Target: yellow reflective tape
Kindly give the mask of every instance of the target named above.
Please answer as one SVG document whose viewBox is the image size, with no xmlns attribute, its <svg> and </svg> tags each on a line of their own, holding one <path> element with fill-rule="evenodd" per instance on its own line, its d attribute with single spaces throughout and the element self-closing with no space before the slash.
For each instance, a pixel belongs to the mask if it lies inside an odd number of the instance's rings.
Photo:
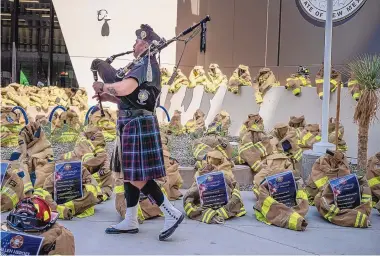
<svg viewBox="0 0 380 256">
<path fill-rule="evenodd" d="M 317 181 L 314 182 L 318 189 L 325 185 L 327 183 L 328 179 L 328 177 L 326 176 L 322 178 L 317 180 Z"/>
<path fill-rule="evenodd" d="M 184 208 L 186 210 L 191 207 L 192 207 L 191 203 L 190 202 L 186 204 Z"/>
<path fill-rule="evenodd" d="M 261 143 L 263 142 L 258 142 L 254 144 L 254 148 L 255 147 L 260 150 L 262 154 L 260 155 L 265 156 L 266 154 L 266 150 L 263 144 Z"/>
<path fill-rule="evenodd" d="M 73 215 L 75 215 L 75 207 L 73 201 L 70 201 L 63 204 L 63 205 L 70 209 L 71 210 Z"/>
<path fill-rule="evenodd" d="M 362 213 L 362 219 L 360 223 L 360 227 L 364 227 L 364 222 L 367 217 L 368 217 L 366 214 Z"/>
<path fill-rule="evenodd" d="M 299 149 L 296 154 L 295 154 L 293 158 L 297 161 L 301 161 L 300 160 L 302 157 L 302 153 L 303 153 L 302 149 Z"/>
<path fill-rule="evenodd" d="M 24 193 L 29 192 L 27 191 L 33 190 L 33 186 L 31 182 L 28 182 L 24 184 Z"/>
<path fill-rule="evenodd" d="M 191 207 L 186 210 L 185 211 L 187 216 L 190 216 L 191 212 L 195 211 L 194 210 L 194 209 L 195 208 Z"/>
<path fill-rule="evenodd" d="M 222 146 L 220 145 L 216 146 L 216 148 L 222 153 L 224 157 L 228 158 L 228 156 L 226 152 Z"/>
<path fill-rule="evenodd" d="M 295 95 L 299 94 L 300 92 L 301 94 L 301 88 L 295 88 L 292 93 Z"/>
<path fill-rule="evenodd" d="M 44 199 L 51 194 L 47 191 L 41 188 L 36 188 L 38 189 L 35 189 L 33 194 L 41 197 Z"/>
<path fill-rule="evenodd" d="M 71 159 L 72 155 L 72 152 L 69 152 L 64 154 L 64 159 L 67 159 L 65 160 L 70 159 Z"/>
<path fill-rule="evenodd" d="M 359 210 L 356 217 L 355 226 L 356 227 L 358 227 L 361 221 L 362 215 L 362 214 Z"/>
<path fill-rule="evenodd" d="M 334 213 L 337 208 L 335 205 L 331 205 L 330 209 L 329 210 L 324 216 L 324 218 L 330 221 L 331 221 L 331 217 L 333 213 Z"/>
<path fill-rule="evenodd" d="M 318 136 L 315 136 L 316 141 L 320 141 L 321 140 L 321 136 L 317 135 Z"/>
<path fill-rule="evenodd" d="M 87 140 L 88 143 L 91 148 L 92 151 L 95 151 L 96 148 L 95 147 L 91 141 L 89 140 Z"/>
<path fill-rule="evenodd" d="M 308 197 L 305 191 L 303 190 L 298 190 L 296 194 L 296 198 L 307 200 L 308 200 Z"/>
<path fill-rule="evenodd" d="M 308 140 L 314 135 L 309 132 L 301 138 L 303 144 L 305 145 L 307 141 Z"/>
<path fill-rule="evenodd" d="M 211 219 L 215 214 L 216 212 L 213 210 L 212 209 L 208 216 L 206 220 L 207 222 L 205 223 L 210 223 Z"/>
<path fill-rule="evenodd" d="M 249 142 L 243 145 L 241 146 L 243 147 L 239 147 L 238 152 L 240 154 L 244 151 L 254 146 L 255 145 L 251 142 Z"/>
<path fill-rule="evenodd" d="M 226 219 L 230 218 L 229 217 L 227 213 L 227 212 L 224 207 L 222 207 L 218 210 L 222 213 L 222 217 L 224 217 Z"/>
<path fill-rule="evenodd" d="M 270 209 L 271 205 L 275 202 L 276 202 L 272 197 L 268 196 L 264 201 L 262 206 L 262 210 L 261 211 L 264 217 L 266 218 L 266 216 Z"/>
<path fill-rule="evenodd" d="M 321 92 L 317 95 L 320 97 L 324 96 L 323 95 L 323 92 Z"/>
<path fill-rule="evenodd" d="M 361 94 L 362 93 L 358 92 L 353 94 L 353 97 L 356 101 L 356 99 L 360 98 Z"/>
<path fill-rule="evenodd" d="M 258 194 L 259 194 L 259 190 L 257 188 L 253 188 L 253 191 Z"/>
<path fill-rule="evenodd" d="M 289 229 L 293 230 L 297 230 L 297 223 L 299 218 L 302 218 L 300 214 L 296 212 L 293 212 L 290 216 L 288 225 Z"/>
<path fill-rule="evenodd" d="M 114 189 L 114 193 L 116 194 L 120 194 L 125 192 L 124 187 L 124 185 L 118 185 L 120 186 L 115 186 Z"/>
<path fill-rule="evenodd" d="M 92 175 L 96 180 L 100 179 L 99 174 L 97 171 L 96 173 L 92 174 Z"/>
<path fill-rule="evenodd" d="M 59 216 L 58 216 L 60 219 L 64 219 L 64 211 L 65 207 L 61 205 L 57 205 L 57 210 L 59 214 Z"/>
<path fill-rule="evenodd" d="M 288 78 L 287 77 L 286 82 L 288 82 L 294 79 L 292 78 Z"/>
<path fill-rule="evenodd" d="M 145 221 L 145 218 L 142 211 L 140 203 L 138 203 L 138 218 L 143 221 L 144 219 Z"/>
<path fill-rule="evenodd" d="M 365 203 L 370 202 L 372 200 L 372 196 L 367 194 L 362 194 L 362 202 Z"/>
<path fill-rule="evenodd" d="M 375 177 L 368 180 L 369 187 L 372 187 L 380 184 L 380 175 L 379 177 Z"/>
<path fill-rule="evenodd" d="M 208 214 L 213 210 L 210 208 L 208 209 L 207 209 L 205 213 L 203 215 L 202 222 L 207 223 L 206 220 L 208 216 Z"/>
<path fill-rule="evenodd" d="M 5 187 L 1 190 L 1 194 L 3 194 L 10 198 L 10 199 L 12 202 L 13 207 L 15 207 L 19 200 L 19 198 L 16 192 L 10 188 L 9 187 Z"/>
<path fill-rule="evenodd" d="M 299 139 L 301 134 L 299 128 L 297 128 L 296 131 L 297 136 Z"/>
<path fill-rule="evenodd" d="M 234 195 L 240 199 L 241 201 L 241 197 L 239 193 L 233 192 L 232 195 Z"/>
<path fill-rule="evenodd" d="M 97 154 L 105 151 L 105 149 L 101 147 L 98 146 L 94 151 L 94 154 Z"/>
<path fill-rule="evenodd" d="M 351 86 L 356 84 L 359 82 L 356 80 L 352 80 L 348 82 L 348 87 L 352 87 Z"/>
<path fill-rule="evenodd" d="M 48 211 L 45 211 L 44 214 L 44 221 L 45 221 L 49 220 L 50 216 Z"/>
<path fill-rule="evenodd" d="M 247 213 L 244 207 L 243 206 L 240 210 L 240 212 L 235 216 L 240 217 L 244 215 L 247 214 Z"/>
<path fill-rule="evenodd" d="M 84 184 L 85 187 L 87 191 L 93 194 L 95 198 L 99 195 L 98 194 L 97 190 L 95 186 L 91 184 Z"/>
<path fill-rule="evenodd" d="M 331 78 L 330 83 L 331 83 L 336 86 L 338 82 L 336 80 L 332 79 Z"/>
<path fill-rule="evenodd" d="M 322 79 L 316 79 L 316 83 L 323 83 L 325 81 Z"/>
<path fill-rule="evenodd" d="M 251 167 L 251 168 L 254 172 L 258 172 L 257 171 L 260 167 L 260 160 L 257 160 Z"/>
<path fill-rule="evenodd" d="M 86 153 L 82 158 L 82 162 L 85 162 L 92 158 L 94 158 L 94 154 L 92 153 Z"/>
<path fill-rule="evenodd" d="M 197 158 L 198 158 L 199 153 L 207 147 L 207 145 L 203 143 L 202 143 L 198 145 L 194 153 L 194 157 Z"/>
</svg>

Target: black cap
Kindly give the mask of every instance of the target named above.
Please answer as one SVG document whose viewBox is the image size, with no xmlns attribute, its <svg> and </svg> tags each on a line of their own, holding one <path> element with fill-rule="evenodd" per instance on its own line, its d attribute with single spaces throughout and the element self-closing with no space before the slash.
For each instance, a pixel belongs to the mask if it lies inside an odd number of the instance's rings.
<svg viewBox="0 0 380 256">
<path fill-rule="evenodd" d="M 135 35 L 136 33 L 137 38 L 145 41 L 149 43 L 150 44 L 154 41 L 155 41 L 159 42 L 161 39 L 153 30 L 150 26 L 146 24 L 142 24 L 140 27 L 140 29 L 136 30 Z"/>
</svg>

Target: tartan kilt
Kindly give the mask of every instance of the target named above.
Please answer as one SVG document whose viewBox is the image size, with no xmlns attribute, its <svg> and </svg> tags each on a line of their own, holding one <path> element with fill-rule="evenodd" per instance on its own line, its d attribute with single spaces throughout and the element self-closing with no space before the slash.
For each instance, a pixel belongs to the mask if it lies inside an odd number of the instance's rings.
<svg viewBox="0 0 380 256">
<path fill-rule="evenodd" d="M 124 181 L 144 181 L 161 178 L 166 176 L 162 146 L 158 121 L 156 115 L 153 116 L 125 117 L 119 116 L 118 121 L 118 127 L 120 132 L 121 154 L 121 167 L 124 173 Z"/>
</svg>

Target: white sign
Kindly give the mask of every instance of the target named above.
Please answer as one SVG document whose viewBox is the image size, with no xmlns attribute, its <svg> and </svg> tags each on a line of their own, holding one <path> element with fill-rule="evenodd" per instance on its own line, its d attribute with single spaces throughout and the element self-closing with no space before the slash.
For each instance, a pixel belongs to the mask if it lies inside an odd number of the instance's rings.
<svg viewBox="0 0 380 256">
<path fill-rule="evenodd" d="M 351 16 L 357 12 L 365 2 L 367 0 L 333 0 L 333 22 L 341 21 Z M 326 19 L 327 0 L 298 0 L 304 11 L 312 18 L 318 21 L 324 22 Z"/>
</svg>

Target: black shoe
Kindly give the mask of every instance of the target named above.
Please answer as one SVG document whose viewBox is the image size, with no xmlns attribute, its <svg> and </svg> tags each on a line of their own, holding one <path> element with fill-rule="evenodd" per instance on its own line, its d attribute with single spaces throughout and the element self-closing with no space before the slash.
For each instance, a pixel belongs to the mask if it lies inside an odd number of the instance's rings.
<svg viewBox="0 0 380 256">
<path fill-rule="evenodd" d="M 172 227 L 165 231 L 161 233 L 160 232 L 159 239 L 161 241 L 163 241 L 170 237 L 174 232 L 178 226 L 184 219 L 185 215 L 182 213 L 178 220 Z"/>
</svg>

